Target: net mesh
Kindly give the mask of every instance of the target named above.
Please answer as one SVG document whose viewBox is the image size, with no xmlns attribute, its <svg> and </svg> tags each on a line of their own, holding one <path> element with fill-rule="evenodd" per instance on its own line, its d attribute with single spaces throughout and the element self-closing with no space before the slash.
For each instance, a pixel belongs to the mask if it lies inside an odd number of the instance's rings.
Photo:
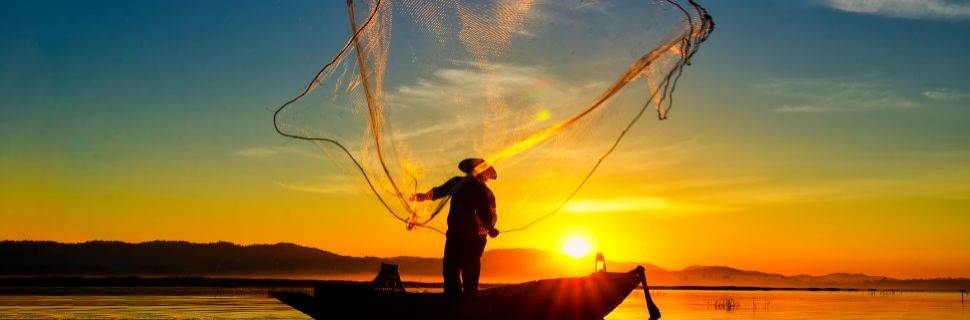
<svg viewBox="0 0 970 320">
<path fill-rule="evenodd" d="M 458 174 L 458 160 L 479 156 L 496 169 L 500 178 L 492 185 L 499 200 L 498 209 L 505 231 L 522 230 L 555 214 L 575 195 L 646 111 L 653 110 L 664 120 L 673 104 L 672 93 L 683 69 L 714 27 L 709 13 L 695 2 L 659 1 L 494 0 L 488 1 L 360 0 L 347 2 L 348 38 L 340 51 L 320 69 L 301 93 L 278 108 L 273 118 L 278 132 L 284 136 L 313 142 L 326 154 L 343 154 L 390 215 L 411 227 L 441 230 L 443 223 L 433 219 L 444 207 L 445 198 L 436 202 L 412 202 L 409 195 L 427 190 Z"/>
</svg>

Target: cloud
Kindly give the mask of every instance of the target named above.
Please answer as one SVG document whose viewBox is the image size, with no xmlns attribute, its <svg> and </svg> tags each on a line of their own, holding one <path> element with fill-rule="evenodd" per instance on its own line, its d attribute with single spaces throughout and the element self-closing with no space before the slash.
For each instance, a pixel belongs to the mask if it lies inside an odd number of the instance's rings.
<svg viewBox="0 0 970 320">
<path fill-rule="evenodd" d="M 522 87 L 537 83 L 549 76 L 537 68 L 510 64 L 485 64 L 465 62 L 456 67 L 436 69 L 429 78 L 418 79 L 415 84 L 400 86 L 387 98 L 394 103 L 404 103 L 408 105 L 414 105 L 420 102 L 422 106 L 435 107 L 446 107 L 447 102 L 459 97 L 468 100 L 484 99 L 486 95 L 497 96 L 507 95 L 519 91 Z"/>
<path fill-rule="evenodd" d="M 954 102 L 961 101 L 970 100 L 970 93 L 962 92 L 950 89 L 945 88 L 941 89 L 929 90 L 923 92 L 923 96 L 931 100 L 945 102 Z"/>
<path fill-rule="evenodd" d="M 362 190 L 356 187 L 358 185 L 351 183 L 331 183 L 307 185 L 290 184 L 281 182 L 277 184 L 283 188 L 296 191 L 312 193 L 329 194 L 354 194 L 358 193 Z"/>
<path fill-rule="evenodd" d="M 571 200 L 561 209 L 565 212 L 574 213 L 594 213 L 617 212 L 634 212 L 638 211 L 661 212 L 669 213 L 674 212 L 682 213 L 693 212 L 728 211 L 732 209 L 709 206 L 673 200 L 661 197 L 623 197 L 621 198 L 604 199 L 584 198 Z"/>
<path fill-rule="evenodd" d="M 330 174 L 315 178 L 313 183 L 299 183 L 279 182 L 277 183 L 280 187 L 291 190 L 303 192 L 326 194 L 358 194 L 367 192 L 366 188 L 360 183 L 364 180 L 357 175 L 347 174 Z"/>
<path fill-rule="evenodd" d="M 258 147 L 249 148 L 238 150 L 233 154 L 242 157 L 254 159 L 258 159 L 271 157 L 280 153 L 277 150 L 272 148 Z"/>
<path fill-rule="evenodd" d="M 896 18 L 919 19 L 932 19 L 959 20 L 970 19 L 970 3 L 963 1 L 931 0 L 822 0 L 821 4 L 837 10 L 855 13 L 876 15 Z"/>
<path fill-rule="evenodd" d="M 416 128 L 408 131 L 398 132 L 394 132 L 392 136 L 394 140 L 406 140 L 430 134 L 436 134 L 462 128 L 469 124 L 464 121 L 459 120 L 457 121 L 445 122 L 432 125 L 421 128 Z"/>
<path fill-rule="evenodd" d="M 755 183 L 720 189 L 704 198 L 690 198 L 695 202 L 714 202 L 733 207 L 742 206 L 748 207 L 759 206 L 790 205 L 794 203 L 853 202 L 864 199 L 896 199 L 911 198 L 934 199 L 970 199 L 970 184 L 966 183 L 970 177 L 970 170 L 954 164 L 966 163 L 970 158 L 970 150 L 960 149 L 926 150 L 900 153 L 894 156 L 902 161 L 923 164 L 920 168 L 887 170 L 883 169 L 868 174 L 861 170 L 855 175 L 830 176 L 818 174 L 795 179 L 777 178 Z M 864 163 L 859 167 L 873 168 L 874 164 Z M 843 163 L 835 166 L 847 166 Z"/>
<path fill-rule="evenodd" d="M 508 124 L 507 129 L 519 132 L 529 132 L 548 126 L 557 114 L 560 118 L 576 113 L 609 84 L 602 82 L 573 82 L 555 75 L 542 68 L 512 64 L 487 64 L 472 62 L 457 62 L 455 66 L 437 69 L 412 83 L 387 90 L 385 98 L 390 111 L 396 112 L 388 117 L 395 120 L 393 139 L 404 140 L 459 131 L 469 132 L 480 131 L 486 119 L 492 124 Z M 485 108 L 464 109 L 469 112 L 455 112 L 462 105 L 489 106 Z M 524 117 L 533 112 L 542 112 L 553 117 Z"/>
<path fill-rule="evenodd" d="M 917 108 L 922 106 L 921 101 L 903 96 L 900 92 L 884 85 L 865 82 L 840 82 L 816 80 L 784 80 L 756 86 L 756 90 L 766 95 L 773 96 L 786 102 L 780 106 L 776 107 L 772 111 L 779 113 L 794 113 L 811 114 L 856 111 L 879 110 L 893 110 Z"/>
<path fill-rule="evenodd" d="M 314 159 L 324 159 L 322 154 L 306 148 L 302 148 L 292 145 L 286 146 L 260 147 L 251 147 L 238 150 L 232 153 L 235 155 L 241 157 L 252 159 L 262 159 L 284 155 L 294 155 Z"/>
<path fill-rule="evenodd" d="M 832 108 L 828 108 L 811 105 L 792 106 L 784 105 L 773 110 L 779 113 L 818 113 L 831 112 Z"/>
</svg>

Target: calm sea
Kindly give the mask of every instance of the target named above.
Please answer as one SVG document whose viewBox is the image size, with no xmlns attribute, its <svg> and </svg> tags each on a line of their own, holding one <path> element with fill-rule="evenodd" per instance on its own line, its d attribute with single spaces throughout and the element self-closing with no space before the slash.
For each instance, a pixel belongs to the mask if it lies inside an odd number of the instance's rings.
<svg viewBox="0 0 970 320">
<path fill-rule="evenodd" d="M 960 293 L 868 292 L 749 291 L 700 291 L 656 290 L 653 295 L 665 319 L 905 319 L 970 319 L 970 306 L 962 303 Z M 304 315 L 278 302 L 265 294 L 265 288 L 196 294 L 189 292 L 175 292 L 168 294 L 163 290 L 142 294 L 113 293 L 73 295 L 68 292 L 60 292 L 56 295 L 35 294 L 25 295 L 0 295 L 0 319 L 48 319 L 52 318 L 89 319 L 117 318 L 176 319 L 182 318 L 203 319 L 307 319 Z M 632 294 L 606 319 L 645 319 L 647 314 L 642 293 L 638 291 Z"/>
</svg>

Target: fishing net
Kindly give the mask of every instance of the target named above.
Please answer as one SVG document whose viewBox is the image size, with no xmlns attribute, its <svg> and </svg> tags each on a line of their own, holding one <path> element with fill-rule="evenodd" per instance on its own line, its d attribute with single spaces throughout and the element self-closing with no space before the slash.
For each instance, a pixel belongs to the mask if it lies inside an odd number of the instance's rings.
<svg viewBox="0 0 970 320">
<path fill-rule="evenodd" d="M 522 230 L 558 212 L 599 167 L 646 111 L 664 120 L 672 104 L 671 95 L 685 65 L 714 27 L 708 12 L 694 2 L 631 0 L 604 1 L 522 0 L 457 1 L 406 0 L 363 0 L 347 2 L 348 38 L 339 52 L 320 69 L 300 94 L 277 109 L 273 119 L 280 135 L 313 142 L 325 153 L 338 157 L 365 182 L 389 214 L 411 228 L 443 229 L 444 219 L 432 219 L 446 209 L 445 200 L 412 202 L 409 195 L 425 191 L 461 174 L 456 165 L 462 158 L 481 157 L 497 170 L 499 179 L 489 184 L 497 194 L 500 225 L 507 231 Z"/>
</svg>

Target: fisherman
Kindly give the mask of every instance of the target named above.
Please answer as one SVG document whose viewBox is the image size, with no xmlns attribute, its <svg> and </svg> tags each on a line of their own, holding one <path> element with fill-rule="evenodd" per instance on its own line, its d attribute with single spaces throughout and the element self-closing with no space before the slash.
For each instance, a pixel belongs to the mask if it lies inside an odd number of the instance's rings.
<svg viewBox="0 0 970 320">
<path fill-rule="evenodd" d="M 459 161 L 458 168 L 467 175 L 463 177 L 453 177 L 443 184 L 426 192 L 413 195 L 412 200 L 416 201 L 435 200 L 450 196 L 451 200 L 447 223 L 446 240 L 443 261 L 444 292 L 446 296 L 454 297 L 463 296 L 473 296 L 477 294 L 480 272 L 480 259 L 486 244 L 486 235 L 495 238 L 499 233 L 495 226 L 497 220 L 494 194 L 486 185 L 486 181 L 498 178 L 496 171 L 481 158 L 470 158 Z"/>
</svg>

